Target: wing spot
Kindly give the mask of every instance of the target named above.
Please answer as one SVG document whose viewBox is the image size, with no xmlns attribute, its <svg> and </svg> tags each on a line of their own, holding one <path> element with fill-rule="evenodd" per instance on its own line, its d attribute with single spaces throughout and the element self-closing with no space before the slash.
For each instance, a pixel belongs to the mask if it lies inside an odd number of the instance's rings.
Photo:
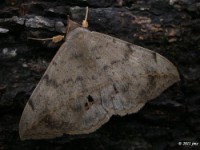
<svg viewBox="0 0 200 150">
<path fill-rule="evenodd" d="M 55 67 L 57 64 L 54 60 L 52 63 Z"/>
<path fill-rule="evenodd" d="M 48 74 L 47 74 L 43 76 L 42 80 L 44 80 L 48 86 L 49 85 L 50 85 L 56 88 L 59 86 L 57 82 L 55 81 L 57 80 L 51 79 L 49 78 Z"/>
<path fill-rule="evenodd" d="M 119 93 L 119 91 L 117 89 L 116 85 L 114 83 L 113 86 L 115 93 Z"/>
<path fill-rule="evenodd" d="M 103 69 L 106 70 L 109 68 L 106 64 L 104 67 L 103 65 Z"/>
<path fill-rule="evenodd" d="M 113 60 L 115 61 L 111 61 L 111 65 L 113 65 L 120 62 L 119 60 Z"/>
<path fill-rule="evenodd" d="M 96 59 L 101 59 L 101 57 L 99 56 L 97 56 Z"/>
<path fill-rule="evenodd" d="M 86 101 L 85 106 L 85 110 L 89 110 L 89 105 Z"/>
<path fill-rule="evenodd" d="M 87 98 L 87 102 L 85 104 L 85 109 L 86 111 L 89 110 L 89 109 L 94 102 L 94 100 L 92 96 L 90 95 L 88 95 Z"/>
<path fill-rule="evenodd" d="M 83 77 L 81 76 L 77 76 L 76 81 L 82 81 L 83 79 Z"/>
<path fill-rule="evenodd" d="M 87 98 L 89 103 L 92 104 L 94 103 L 94 100 L 92 96 L 90 95 L 89 94 Z"/>
<path fill-rule="evenodd" d="M 134 50 L 131 43 L 127 43 L 128 50 L 132 53 L 134 52 Z"/>
</svg>

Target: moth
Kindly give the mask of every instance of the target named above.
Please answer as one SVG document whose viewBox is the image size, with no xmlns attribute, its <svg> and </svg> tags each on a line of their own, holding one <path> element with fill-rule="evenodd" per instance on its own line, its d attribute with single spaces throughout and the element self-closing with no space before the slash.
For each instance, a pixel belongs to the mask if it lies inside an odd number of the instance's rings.
<svg viewBox="0 0 200 150">
<path fill-rule="evenodd" d="M 20 120 L 19 129 L 19 135 L 22 140 L 31 139 L 48 139 L 58 137 L 64 134 L 87 134 L 95 131 L 108 121 L 114 115 L 118 115 L 122 116 L 134 113 L 140 110 L 148 101 L 153 99 L 160 95 L 163 91 L 176 82 L 180 80 L 177 68 L 166 58 L 155 52 L 108 35 L 92 31 L 82 27 L 74 27 L 66 36 L 65 41 L 56 54 L 32 94 L 26 105 Z"/>
</svg>

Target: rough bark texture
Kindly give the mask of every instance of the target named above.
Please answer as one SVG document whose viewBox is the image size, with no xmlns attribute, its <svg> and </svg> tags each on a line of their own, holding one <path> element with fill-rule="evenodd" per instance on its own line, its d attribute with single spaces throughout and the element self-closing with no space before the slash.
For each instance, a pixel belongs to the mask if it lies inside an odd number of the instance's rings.
<svg viewBox="0 0 200 150">
<path fill-rule="evenodd" d="M 199 103 L 200 95 L 200 69 L 199 65 L 200 61 L 200 21 L 199 17 L 200 9 L 200 3 L 196 0 L 188 0 L 170 1 L 172 5 L 166 0 L 150 1 L 140 0 L 111 0 L 107 1 L 103 0 L 98 1 L 92 0 L 60 1 L 49 1 L 41 0 L 35 1 L 7 0 L 0 4 L 0 83 L 0 149 L 106 149 L 167 149 L 186 149 L 192 146 L 179 146 L 177 142 L 198 142 L 200 133 L 200 101 Z M 181 75 L 181 82 L 175 85 L 166 91 L 156 99 L 145 106 L 141 111 L 136 114 L 122 118 L 118 117 L 113 117 L 110 122 L 105 125 L 95 133 L 81 136 L 65 136 L 56 140 L 27 141 L 21 142 L 18 133 L 18 127 L 19 119 L 25 104 L 29 97 L 51 60 L 62 43 L 42 42 L 27 40 L 27 37 L 51 37 L 58 34 L 64 34 L 67 16 L 70 15 L 73 20 L 79 22 L 83 21 L 86 4 L 90 7 L 88 19 L 90 25 L 90 29 L 116 37 L 153 50 L 163 55 L 173 62 L 177 67 Z M 198 149 L 199 146 L 192 147 Z"/>
</svg>

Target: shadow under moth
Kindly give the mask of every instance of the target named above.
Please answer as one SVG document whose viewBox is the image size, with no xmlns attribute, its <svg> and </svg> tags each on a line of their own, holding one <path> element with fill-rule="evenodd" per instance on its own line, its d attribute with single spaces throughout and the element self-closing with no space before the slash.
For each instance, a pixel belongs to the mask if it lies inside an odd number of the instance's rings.
<svg viewBox="0 0 200 150">
<path fill-rule="evenodd" d="M 64 134 L 87 134 L 95 131 L 108 121 L 112 115 L 118 115 L 122 116 L 137 112 L 150 100 L 155 98 L 171 85 L 180 80 L 178 71 L 174 65 L 166 58 L 155 52 L 135 45 L 111 36 L 89 30 L 82 27 L 74 27 L 66 34 L 65 41 L 58 51 L 49 65 L 46 71 L 28 101 L 22 114 L 19 126 L 19 132 L 21 140 L 30 139 L 46 139 L 58 137 Z"/>
</svg>

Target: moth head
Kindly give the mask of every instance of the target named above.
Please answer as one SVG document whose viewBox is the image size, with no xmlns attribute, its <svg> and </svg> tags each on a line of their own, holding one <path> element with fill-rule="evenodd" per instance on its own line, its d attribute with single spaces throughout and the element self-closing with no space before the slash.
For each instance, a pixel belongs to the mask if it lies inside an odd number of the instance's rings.
<svg viewBox="0 0 200 150">
<path fill-rule="evenodd" d="M 67 34 L 77 28 L 81 26 L 81 25 L 76 22 L 72 21 L 69 16 L 68 14 L 67 25 L 66 30 L 66 34 Z"/>
<path fill-rule="evenodd" d="M 68 16 L 66 32 L 67 34 L 71 31 L 77 28 L 77 27 L 81 27 L 82 26 L 84 28 L 88 28 L 89 25 L 87 20 L 88 16 L 88 7 L 86 7 L 86 11 L 85 18 L 82 22 L 82 25 L 78 24 L 78 23 L 71 20 L 69 16 L 68 14 Z"/>
</svg>

